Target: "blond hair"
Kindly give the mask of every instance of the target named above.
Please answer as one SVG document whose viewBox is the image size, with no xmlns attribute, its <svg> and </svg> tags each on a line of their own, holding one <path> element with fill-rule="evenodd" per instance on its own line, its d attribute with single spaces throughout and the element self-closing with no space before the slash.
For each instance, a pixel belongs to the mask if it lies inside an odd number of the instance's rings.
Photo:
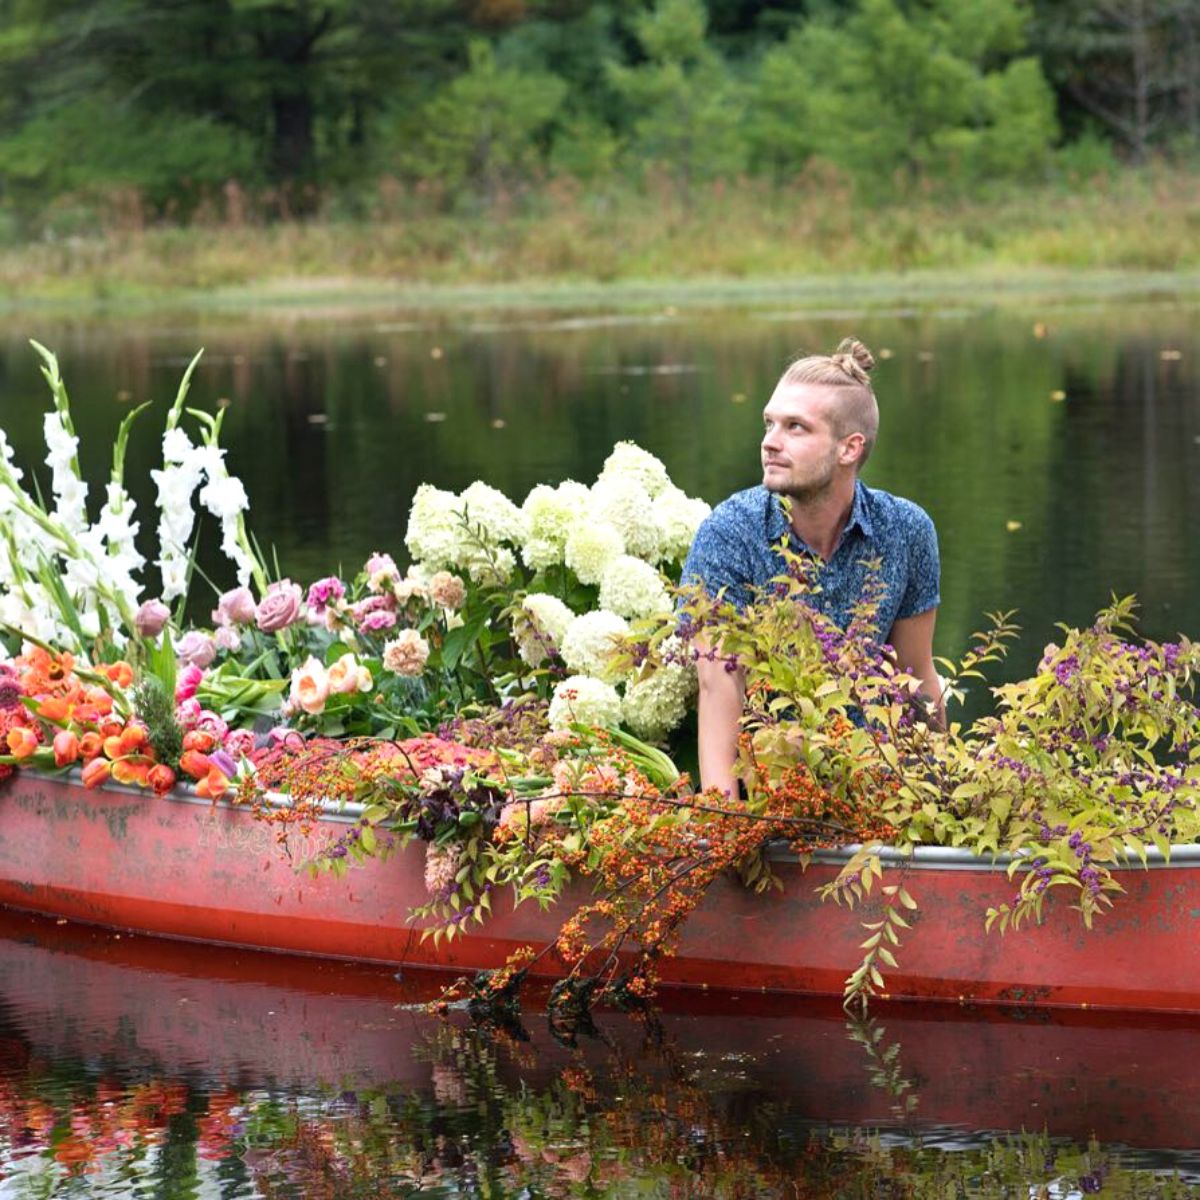
<svg viewBox="0 0 1200 1200">
<path fill-rule="evenodd" d="M 879 418 L 877 401 L 870 382 L 870 374 L 875 364 L 874 356 L 860 340 L 850 337 L 842 340 L 833 355 L 813 355 L 800 358 L 790 364 L 779 381 L 779 386 L 812 385 L 838 390 L 839 394 L 828 406 L 828 416 L 835 436 L 840 439 L 856 432 L 864 437 L 863 451 L 858 463 L 859 468 L 866 462 L 878 436 Z"/>
</svg>

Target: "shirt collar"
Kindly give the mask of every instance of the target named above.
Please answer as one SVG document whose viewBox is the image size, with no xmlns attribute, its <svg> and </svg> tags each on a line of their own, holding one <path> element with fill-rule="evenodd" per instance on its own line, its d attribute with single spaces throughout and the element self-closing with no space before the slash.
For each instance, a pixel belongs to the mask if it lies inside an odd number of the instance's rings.
<svg viewBox="0 0 1200 1200">
<path fill-rule="evenodd" d="M 856 480 L 853 506 L 842 536 L 857 526 L 867 538 L 872 537 L 873 531 L 869 510 L 869 489 L 860 480 Z M 772 545 L 789 532 L 790 525 L 784 513 L 780 498 L 776 493 L 767 492 L 767 505 L 766 528 L 768 540 Z"/>
</svg>

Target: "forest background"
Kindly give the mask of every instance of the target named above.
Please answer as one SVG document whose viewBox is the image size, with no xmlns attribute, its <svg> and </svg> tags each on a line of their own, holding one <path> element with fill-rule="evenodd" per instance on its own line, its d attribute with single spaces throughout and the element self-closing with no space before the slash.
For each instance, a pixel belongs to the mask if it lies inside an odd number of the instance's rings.
<svg viewBox="0 0 1200 1200">
<path fill-rule="evenodd" d="M 318 287 L 348 280 L 463 284 L 530 279 L 576 281 L 783 276 L 883 271 L 1168 270 L 1200 266 L 1200 0 L 116 0 L 0 0 L 0 292 L 11 296 L 205 289 L 284 280 Z"/>
</svg>

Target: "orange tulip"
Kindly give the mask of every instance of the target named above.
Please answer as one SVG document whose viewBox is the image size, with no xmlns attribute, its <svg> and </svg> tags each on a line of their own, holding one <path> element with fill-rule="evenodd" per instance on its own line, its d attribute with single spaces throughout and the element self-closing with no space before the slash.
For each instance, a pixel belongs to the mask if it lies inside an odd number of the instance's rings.
<svg viewBox="0 0 1200 1200">
<path fill-rule="evenodd" d="M 116 782 L 127 785 L 148 786 L 148 775 L 151 765 L 149 761 L 136 756 L 125 758 L 119 758 L 111 764 L 111 775 Z"/>
<path fill-rule="evenodd" d="M 100 732 L 105 738 L 110 737 L 119 737 L 125 727 L 122 722 L 114 720 L 110 720 L 102 723 L 100 727 Z"/>
<path fill-rule="evenodd" d="M 182 745 L 185 751 L 197 751 L 203 754 L 211 752 L 216 747 L 216 738 L 212 733 L 199 729 L 189 731 L 184 734 Z"/>
<path fill-rule="evenodd" d="M 121 688 L 127 687 L 133 681 L 133 670 L 129 663 L 122 660 L 104 667 L 104 672 L 111 681 Z"/>
<path fill-rule="evenodd" d="M 230 780 L 217 767 L 212 767 L 206 776 L 197 783 L 196 788 L 197 795 L 215 800 L 220 799 L 230 787 Z"/>
<path fill-rule="evenodd" d="M 109 735 L 103 738 L 103 752 L 110 759 L 116 759 L 122 757 L 121 735 Z"/>
<path fill-rule="evenodd" d="M 37 708 L 38 716 L 48 721 L 55 722 L 67 721 L 71 717 L 72 704 L 64 697 L 51 697 L 42 701 Z"/>
<path fill-rule="evenodd" d="M 148 732 L 144 726 L 138 724 L 130 723 L 122 732 L 119 738 L 122 755 L 136 753 L 146 746 L 148 741 Z"/>
<path fill-rule="evenodd" d="M 6 739 L 10 754 L 15 758 L 20 759 L 28 758 L 38 749 L 39 741 L 36 733 L 31 729 L 25 726 L 17 726 L 8 731 Z"/>
<path fill-rule="evenodd" d="M 77 761 L 80 756 L 80 744 L 78 736 L 72 730 L 60 730 L 53 739 L 53 749 L 56 766 L 61 768 Z"/>
<path fill-rule="evenodd" d="M 180 759 L 180 766 L 183 771 L 194 780 L 202 780 L 213 768 L 208 756 L 195 749 L 189 749 L 184 752 Z"/>
<path fill-rule="evenodd" d="M 109 778 L 111 771 L 111 764 L 107 759 L 97 756 L 85 764 L 82 771 L 82 781 L 85 787 L 91 789 L 99 787 Z"/>
<path fill-rule="evenodd" d="M 176 782 L 175 772 L 166 764 L 160 763 L 151 767 L 148 773 L 147 782 L 157 795 L 162 796 L 169 792 Z"/>
<path fill-rule="evenodd" d="M 101 753 L 103 746 L 103 739 L 100 733 L 94 731 L 90 731 L 83 734 L 79 742 L 80 755 L 86 760 L 94 758 Z"/>
<path fill-rule="evenodd" d="M 112 712 L 113 706 L 113 700 L 111 696 L 103 687 L 93 686 L 86 690 L 87 701 L 102 715 L 106 715 Z"/>
</svg>

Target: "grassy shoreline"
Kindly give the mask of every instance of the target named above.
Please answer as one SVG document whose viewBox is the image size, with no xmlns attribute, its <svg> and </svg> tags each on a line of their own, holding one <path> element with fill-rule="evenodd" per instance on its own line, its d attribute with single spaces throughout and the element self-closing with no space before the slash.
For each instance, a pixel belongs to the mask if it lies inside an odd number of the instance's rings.
<svg viewBox="0 0 1200 1200">
<path fill-rule="evenodd" d="M 1120 176 L 1072 190 L 1050 185 L 984 200 L 912 199 L 868 207 L 846 191 L 770 189 L 752 184 L 681 194 L 562 195 L 547 191 L 514 208 L 472 217 L 425 212 L 389 212 L 364 221 L 317 220 L 273 225 L 155 226 L 32 242 L 0 249 L 0 309 L 133 309 L 171 304 L 182 308 L 279 310 L 481 308 L 502 309 L 790 304 L 805 308 L 969 301 L 973 305 L 1090 295 L 1200 295 L 1200 176 L 1162 171 Z"/>
</svg>

